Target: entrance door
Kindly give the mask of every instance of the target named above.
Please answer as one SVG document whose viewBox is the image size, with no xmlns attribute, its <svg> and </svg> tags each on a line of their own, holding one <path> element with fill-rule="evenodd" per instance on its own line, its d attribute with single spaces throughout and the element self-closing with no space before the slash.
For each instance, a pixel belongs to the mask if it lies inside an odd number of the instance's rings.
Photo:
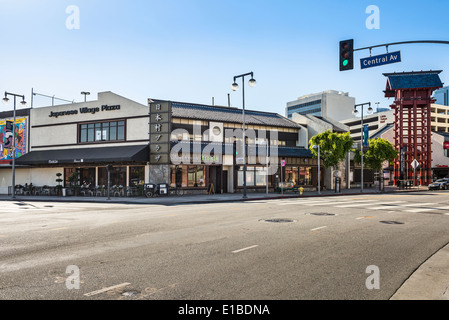
<svg viewBox="0 0 449 320">
<path fill-rule="evenodd" d="M 228 171 L 222 171 L 222 192 L 224 193 L 228 193 Z"/>
<path fill-rule="evenodd" d="M 217 166 L 210 166 L 209 169 L 209 184 L 213 184 L 215 193 L 218 194 L 222 193 L 223 188 L 222 187 L 222 181 L 221 177 L 222 173 L 222 168 Z"/>
</svg>

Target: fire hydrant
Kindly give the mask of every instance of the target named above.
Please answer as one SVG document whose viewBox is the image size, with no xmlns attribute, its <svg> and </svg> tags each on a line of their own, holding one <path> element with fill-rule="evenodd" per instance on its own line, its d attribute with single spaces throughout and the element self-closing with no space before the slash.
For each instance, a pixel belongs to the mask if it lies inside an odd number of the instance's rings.
<svg viewBox="0 0 449 320">
<path fill-rule="evenodd" d="M 299 190 L 300 191 L 300 195 L 303 195 L 304 189 L 302 186 Z"/>
</svg>

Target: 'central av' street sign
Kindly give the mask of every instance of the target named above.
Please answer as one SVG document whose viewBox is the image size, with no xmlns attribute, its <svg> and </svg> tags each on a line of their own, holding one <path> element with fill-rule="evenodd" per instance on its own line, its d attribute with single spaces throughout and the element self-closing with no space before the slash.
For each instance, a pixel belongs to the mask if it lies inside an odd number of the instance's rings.
<svg viewBox="0 0 449 320">
<path fill-rule="evenodd" d="M 394 52 L 385 54 L 361 59 L 361 69 L 365 69 L 389 64 L 401 62 L 401 51 L 396 51 L 398 52 Z"/>
</svg>

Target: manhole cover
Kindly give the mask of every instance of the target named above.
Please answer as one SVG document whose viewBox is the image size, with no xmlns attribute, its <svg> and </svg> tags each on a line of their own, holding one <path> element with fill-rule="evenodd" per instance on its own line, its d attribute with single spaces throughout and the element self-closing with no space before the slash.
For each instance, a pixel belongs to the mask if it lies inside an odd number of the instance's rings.
<svg viewBox="0 0 449 320">
<path fill-rule="evenodd" d="M 310 215 L 321 216 L 335 216 L 335 214 L 320 212 L 322 213 L 310 213 Z"/>
<path fill-rule="evenodd" d="M 404 223 L 396 221 L 380 221 L 380 223 L 394 225 L 403 225 Z"/>
<path fill-rule="evenodd" d="M 283 219 L 272 219 L 262 220 L 266 222 L 277 223 L 292 223 L 295 221 L 291 219 L 285 219 L 281 218 Z"/>
</svg>

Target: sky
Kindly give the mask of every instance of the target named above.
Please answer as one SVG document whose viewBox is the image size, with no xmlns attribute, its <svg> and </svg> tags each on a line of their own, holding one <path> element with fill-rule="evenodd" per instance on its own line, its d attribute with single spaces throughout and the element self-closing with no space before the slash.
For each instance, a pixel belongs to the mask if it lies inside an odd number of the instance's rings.
<svg viewBox="0 0 449 320">
<path fill-rule="evenodd" d="M 449 83 L 449 45 L 433 44 L 418 44 L 391 46 L 388 51 L 401 51 L 402 62 L 384 66 L 361 70 L 359 60 L 369 56 L 369 50 L 355 52 L 355 70 L 339 72 L 339 41 L 354 38 L 355 49 L 392 42 L 419 40 L 449 40 L 449 1 L 385 0 L 281 0 L 277 1 L 255 0 L 88 0 L 0 0 L 0 94 L 6 91 L 25 95 L 29 107 L 32 89 L 37 93 L 76 102 L 84 101 L 81 91 L 92 92 L 87 100 L 97 100 L 97 92 L 110 91 L 143 104 L 150 98 L 204 104 L 228 105 L 228 93 L 233 107 L 242 107 L 242 91 L 232 92 L 231 87 L 234 76 L 253 71 L 258 86 L 250 88 L 245 80 L 245 100 L 247 109 L 279 113 L 285 115 L 286 104 L 304 95 L 329 90 L 348 92 L 359 103 L 369 102 L 382 108 L 388 107 L 393 102 L 383 97 L 387 79 L 381 74 L 392 72 L 431 70 L 443 70 L 440 76 L 443 82 Z M 372 17 L 372 12 L 366 12 L 371 4 L 379 9 L 379 29 L 369 29 L 366 24 Z M 52 99 L 35 95 L 34 107 L 51 105 Z M 372 55 L 386 53 L 386 48 L 373 48 Z M 13 106 L 0 104 L 0 111 L 11 110 Z"/>
</svg>

